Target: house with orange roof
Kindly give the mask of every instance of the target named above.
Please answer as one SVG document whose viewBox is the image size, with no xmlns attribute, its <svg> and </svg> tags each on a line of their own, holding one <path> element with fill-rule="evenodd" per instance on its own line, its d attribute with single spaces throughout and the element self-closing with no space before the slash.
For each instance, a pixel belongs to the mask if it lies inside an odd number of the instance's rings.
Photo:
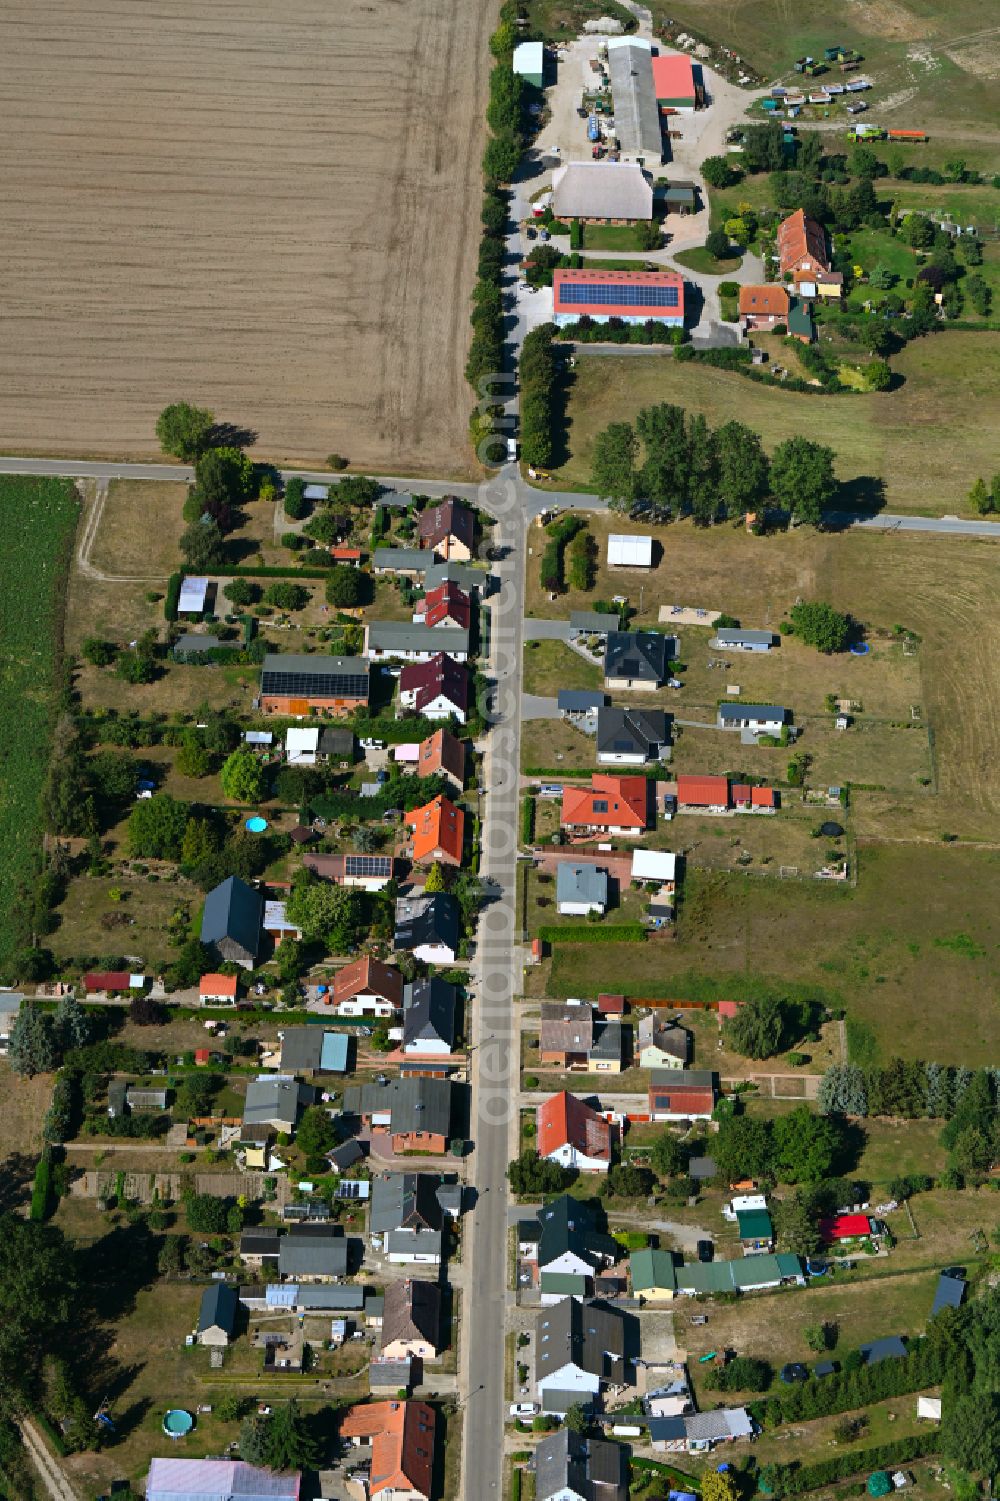
<svg viewBox="0 0 1000 1501">
<path fill-rule="evenodd" d="M 209 973 L 201 976 L 199 984 L 199 1003 L 203 1006 L 236 1006 L 238 993 L 238 980 L 236 976 L 214 973 Z"/>
<path fill-rule="evenodd" d="M 713 775 L 682 775 L 677 776 L 677 799 L 679 811 L 693 811 L 717 813 L 726 813 L 730 807 L 730 793 L 728 780 L 725 776 Z"/>
<path fill-rule="evenodd" d="M 416 864 L 437 860 L 454 867 L 462 864 L 465 813 L 442 794 L 431 802 L 406 814 L 406 822 L 413 830 L 413 859 Z"/>
<path fill-rule="evenodd" d="M 464 786 L 466 766 L 466 745 L 448 730 L 440 729 L 419 744 L 415 773 L 422 778 L 438 775 L 446 776 L 457 791 L 461 792 Z"/>
<path fill-rule="evenodd" d="M 635 836 L 646 830 L 649 820 L 649 781 L 643 776 L 622 777 L 601 773 L 594 773 L 589 787 L 566 786 L 563 792 L 561 816 L 561 826 L 570 832 L 579 834 L 594 833 Z"/>
<path fill-rule="evenodd" d="M 537 1150 L 541 1157 L 560 1163 L 563 1167 L 594 1172 L 607 1172 L 611 1164 L 613 1127 L 601 1114 L 570 1093 L 563 1091 L 554 1095 L 537 1108 Z"/>
<path fill-rule="evenodd" d="M 356 1405 L 346 1412 L 340 1426 L 340 1435 L 358 1447 L 371 1445 L 371 1457 L 367 1493 L 372 1501 L 430 1501 L 432 1482 L 436 1433 L 436 1412 L 430 1405 L 417 1401 L 383 1401 Z"/>
<path fill-rule="evenodd" d="M 401 1009 L 403 1001 L 403 978 L 399 970 L 374 958 L 366 957 L 344 966 L 335 973 L 328 999 L 340 1016 L 351 1017 L 370 1015 L 384 1018 Z"/>
<path fill-rule="evenodd" d="M 778 323 L 787 323 L 790 296 L 784 286 L 775 283 L 760 285 L 742 285 L 739 292 L 739 320 L 746 331 L 768 331 Z"/>
</svg>

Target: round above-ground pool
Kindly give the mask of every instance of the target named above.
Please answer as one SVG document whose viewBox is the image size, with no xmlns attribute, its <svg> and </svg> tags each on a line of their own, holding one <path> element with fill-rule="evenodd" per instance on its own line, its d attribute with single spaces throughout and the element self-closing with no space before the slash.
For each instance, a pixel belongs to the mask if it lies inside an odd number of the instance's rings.
<svg viewBox="0 0 1000 1501">
<path fill-rule="evenodd" d="M 183 1409 L 171 1409 L 165 1413 L 162 1423 L 164 1433 L 171 1438 L 177 1438 L 187 1435 L 192 1429 L 194 1425 L 194 1419 L 191 1413 Z"/>
<path fill-rule="evenodd" d="M 267 820 L 259 816 L 254 816 L 246 820 L 245 828 L 249 831 L 255 833 L 262 833 L 267 829 L 268 825 Z"/>
</svg>

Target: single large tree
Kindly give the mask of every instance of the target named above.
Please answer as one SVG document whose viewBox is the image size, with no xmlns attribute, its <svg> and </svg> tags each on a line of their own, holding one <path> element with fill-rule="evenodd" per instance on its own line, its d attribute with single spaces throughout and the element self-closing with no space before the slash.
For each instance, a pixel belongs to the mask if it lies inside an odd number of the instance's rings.
<svg viewBox="0 0 1000 1501">
<path fill-rule="evenodd" d="M 300 1410 L 295 1398 L 277 1406 L 267 1425 L 265 1442 L 266 1464 L 274 1470 L 305 1469 L 317 1469 L 322 1457 L 322 1448 L 312 1431 L 309 1419 Z"/>
<path fill-rule="evenodd" d="M 639 451 L 639 442 L 635 431 L 628 422 L 611 424 L 597 435 L 594 444 L 591 468 L 591 479 L 599 494 L 608 501 L 612 510 L 627 511 L 635 500 L 637 493 L 637 463 Z"/>
<path fill-rule="evenodd" d="M 84 1046 L 89 1042 L 91 1035 L 91 1022 L 86 1012 L 74 996 L 66 995 L 59 1000 L 53 1019 L 53 1026 L 58 1044 L 63 1052 Z"/>
<path fill-rule="evenodd" d="M 189 805 L 165 793 L 157 793 L 150 799 L 137 802 L 130 815 L 128 826 L 128 840 L 131 852 L 140 857 L 179 860 L 189 813 Z"/>
<path fill-rule="evenodd" d="M 777 1175 L 782 1181 L 790 1183 L 817 1183 L 833 1175 L 836 1159 L 841 1149 L 843 1132 L 833 1118 L 815 1114 L 804 1103 L 786 1115 L 778 1117 L 772 1125 Z"/>
<path fill-rule="evenodd" d="M 731 517 L 739 516 L 748 511 L 755 511 L 766 498 L 769 489 L 770 467 L 759 436 L 745 425 L 732 419 L 717 429 L 715 434 L 718 469 L 718 491 L 727 515 Z"/>
<path fill-rule="evenodd" d="M 14 1071 L 29 1078 L 41 1073 L 51 1072 L 58 1066 L 59 1050 L 51 1016 L 41 1011 L 34 1002 L 24 1001 L 12 1026 L 8 1049 L 8 1059 Z"/>
<path fill-rule="evenodd" d="M 796 519 L 815 525 L 820 525 L 824 508 L 828 506 L 836 494 L 837 486 L 833 467 L 835 455 L 833 449 L 796 435 L 780 444 L 774 453 L 771 463 L 771 485 L 773 494 Z"/>
<path fill-rule="evenodd" d="M 762 1059 L 770 1057 L 781 1050 L 785 1032 L 785 1007 L 779 998 L 773 996 L 751 997 L 741 1005 L 734 1016 L 726 1020 L 723 1027 L 723 1036 L 728 1045 L 747 1058 Z"/>
<path fill-rule="evenodd" d="M 850 638 L 850 618 L 823 602 L 799 601 L 790 611 L 790 619 L 798 636 L 807 644 L 815 646 L 821 653 L 828 654 L 842 652 L 846 647 Z"/>
<path fill-rule="evenodd" d="M 182 534 L 179 545 L 190 571 L 210 572 L 226 563 L 226 549 L 221 530 L 214 519 L 194 521 Z"/>
<path fill-rule="evenodd" d="M 211 411 L 196 407 L 186 402 L 178 402 L 167 406 L 161 413 L 156 424 L 156 435 L 163 451 L 187 462 L 194 460 L 209 446 L 215 418 Z"/>
<path fill-rule="evenodd" d="M 266 768 L 249 748 L 238 748 L 228 756 L 221 769 L 220 778 L 225 796 L 233 801 L 244 804 L 256 804 L 263 797 L 266 785 Z"/>
<path fill-rule="evenodd" d="M 333 1123 L 326 1109 L 321 1106 L 316 1105 L 308 1108 L 303 1114 L 296 1132 L 296 1143 L 307 1159 L 320 1158 L 334 1146 L 336 1138 Z"/>
<path fill-rule="evenodd" d="M 364 924 L 365 912 L 362 894 L 358 891 L 342 888 L 326 881 L 298 879 L 287 900 L 287 916 L 300 928 L 308 941 L 322 941 L 331 953 L 346 953 L 355 946 Z"/>
<path fill-rule="evenodd" d="M 366 578 L 359 570 L 349 565 L 339 564 L 331 569 L 326 581 L 326 598 L 328 603 L 338 608 L 347 609 L 356 607 L 364 602 L 366 587 Z"/>
</svg>

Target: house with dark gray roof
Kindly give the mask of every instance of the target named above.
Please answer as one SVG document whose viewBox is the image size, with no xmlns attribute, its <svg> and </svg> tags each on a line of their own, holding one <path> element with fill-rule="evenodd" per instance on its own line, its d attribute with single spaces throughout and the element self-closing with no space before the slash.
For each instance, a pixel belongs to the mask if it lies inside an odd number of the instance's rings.
<svg viewBox="0 0 1000 1501">
<path fill-rule="evenodd" d="M 457 987 L 435 976 L 410 982 L 404 987 L 402 1022 L 402 1051 L 407 1054 L 434 1054 L 451 1053 L 455 1045 L 458 996 Z"/>
<path fill-rule="evenodd" d="M 238 1300 L 235 1289 L 222 1282 L 216 1282 L 204 1290 L 201 1301 L 198 1323 L 198 1341 L 209 1346 L 226 1346 L 234 1335 Z"/>
<path fill-rule="evenodd" d="M 366 629 L 366 655 L 373 661 L 396 659 L 411 662 L 427 662 L 442 651 L 442 633 L 434 626 L 395 621 L 373 621 Z M 454 625 L 447 632 L 447 652 L 455 661 L 464 662 L 468 659 L 470 638 L 468 629 Z"/>
<path fill-rule="evenodd" d="M 717 727 L 721 729 L 747 731 L 755 735 L 759 734 L 780 735 L 782 728 L 791 721 L 791 713 L 781 706 L 730 702 L 718 705 L 717 718 Z"/>
<path fill-rule="evenodd" d="M 281 1238 L 276 1230 L 255 1228 L 242 1231 L 239 1244 L 239 1255 L 242 1262 L 249 1267 L 261 1268 L 266 1265 L 272 1270 L 276 1268 L 280 1251 Z"/>
<path fill-rule="evenodd" d="M 390 1135 L 394 1152 L 409 1151 L 443 1154 L 451 1134 L 457 1110 L 458 1087 L 449 1080 L 416 1076 L 392 1078 L 384 1084 L 372 1083 L 346 1089 L 342 1103 L 345 1113 L 358 1116 L 373 1134 Z"/>
<path fill-rule="evenodd" d="M 427 896 L 421 895 L 402 897 L 396 901 L 394 943 L 395 950 L 412 952 L 416 958 L 430 964 L 452 964 L 457 956 L 460 938 L 459 909 L 455 897 L 449 893 L 440 892 Z"/>
<path fill-rule="evenodd" d="M 568 1297 L 553 1306 L 542 1310 L 536 1326 L 536 1384 L 543 1411 L 565 1411 L 577 1402 L 589 1408 L 595 1405 L 603 1388 L 608 1386 L 629 1387 L 634 1381 L 633 1362 L 638 1353 L 638 1319 L 601 1301 L 584 1301 Z"/>
<path fill-rule="evenodd" d="M 334 1234 L 332 1227 L 319 1226 L 320 1235 L 289 1233 L 281 1238 L 279 1254 L 278 1271 L 282 1280 L 296 1283 L 334 1281 L 346 1276 L 348 1264 L 348 1242 L 344 1236 Z"/>
<path fill-rule="evenodd" d="M 593 716 L 607 704 L 608 700 L 607 694 L 600 691 L 560 689 L 557 698 L 557 706 L 561 717 L 573 719 Z"/>
<path fill-rule="evenodd" d="M 715 629 L 715 639 L 711 644 L 718 649 L 746 651 L 756 653 L 768 652 L 780 642 L 780 637 L 771 631 L 761 630 L 750 630 L 729 627 Z"/>
<path fill-rule="evenodd" d="M 669 638 L 657 632 L 646 631 L 630 632 L 613 631 L 608 634 L 605 651 L 604 672 L 606 686 L 610 689 L 652 691 L 662 686 L 667 674 Z"/>
<path fill-rule="evenodd" d="M 603 1209 L 594 1201 L 579 1200 L 563 1195 L 540 1209 L 534 1218 L 520 1221 L 518 1225 L 518 1250 L 520 1259 L 531 1268 L 543 1304 L 557 1301 L 568 1293 L 582 1297 L 592 1295 L 596 1278 L 619 1260 L 623 1253 L 620 1246 L 606 1231 Z"/>
<path fill-rule="evenodd" d="M 684 1068 L 688 1060 L 691 1044 L 691 1034 L 672 1017 L 662 1017 L 658 1012 L 654 1011 L 640 1018 L 636 1032 L 635 1046 L 640 1067 L 649 1069 Z"/>
<path fill-rule="evenodd" d="M 935 1292 L 931 1314 L 932 1318 L 944 1309 L 950 1307 L 957 1308 L 961 1306 L 965 1296 L 967 1284 L 963 1277 L 950 1273 L 942 1272 L 939 1277 Z"/>
<path fill-rule="evenodd" d="M 259 1076 L 248 1084 L 243 1117 L 243 1128 L 270 1127 L 278 1131 L 293 1132 L 302 1110 L 316 1101 L 316 1092 L 314 1088 L 288 1076 Z"/>
<path fill-rule="evenodd" d="M 664 758 L 669 751 L 670 741 L 669 716 L 664 712 L 612 706 L 598 710 L 596 756 L 599 764 L 616 765 L 639 765 Z"/>
<path fill-rule="evenodd" d="M 866 1366 L 873 1365 L 887 1359 L 905 1359 L 908 1353 L 906 1345 L 903 1338 L 899 1336 L 889 1336 L 874 1341 L 860 1347 L 860 1352 Z"/>
<path fill-rule="evenodd" d="M 556 1432 L 543 1438 L 535 1447 L 533 1461 L 536 1501 L 627 1501 L 628 1489 L 627 1451 L 620 1444 L 600 1439 L 586 1438 L 563 1426 Z"/>
<path fill-rule="evenodd" d="M 260 949 L 264 906 L 263 894 L 235 876 L 231 876 L 211 890 L 205 897 L 200 935 L 201 942 L 209 947 L 220 962 L 234 962 L 247 969 L 254 968 Z"/>
<path fill-rule="evenodd" d="M 372 1235 L 389 1234 L 401 1231 L 439 1233 L 448 1218 L 458 1218 L 461 1211 L 461 1184 L 447 1184 L 436 1175 L 421 1173 L 393 1173 L 373 1179 L 369 1224 Z"/>
<path fill-rule="evenodd" d="M 394 573 L 413 579 L 423 576 L 434 557 L 423 550 L 398 547 L 383 547 L 375 549 L 373 556 L 373 570 L 375 574 Z"/>
</svg>

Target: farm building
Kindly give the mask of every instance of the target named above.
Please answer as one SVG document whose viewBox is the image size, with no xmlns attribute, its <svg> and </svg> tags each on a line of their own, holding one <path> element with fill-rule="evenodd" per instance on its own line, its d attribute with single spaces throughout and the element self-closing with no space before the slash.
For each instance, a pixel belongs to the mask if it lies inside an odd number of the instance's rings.
<svg viewBox="0 0 1000 1501">
<path fill-rule="evenodd" d="M 660 110 L 669 110 L 679 113 L 693 113 L 697 106 L 698 92 L 694 75 L 694 66 L 688 54 L 660 54 L 652 58 L 652 68 L 653 86 L 657 104 Z"/>
<path fill-rule="evenodd" d="M 726 730 L 746 730 L 754 734 L 779 735 L 791 717 L 789 711 L 779 706 L 754 704 L 733 703 L 722 703 L 718 708 L 717 727 Z"/>
<path fill-rule="evenodd" d="M 544 87 L 544 44 L 540 41 L 526 41 L 518 44 L 513 50 L 512 65 L 514 73 L 522 77 L 530 84 L 538 88 Z"/>
<path fill-rule="evenodd" d="M 313 713 L 346 714 L 369 701 L 369 662 L 364 658 L 341 658 L 317 655 L 281 654 L 269 653 L 263 660 L 260 687 L 260 707 L 264 713 L 303 719 Z"/>
<path fill-rule="evenodd" d="M 746 630 L 739 628 L 718 628 L 715 632 L 715 638 L 713 644 L 719 648 L 757 653 L 766 653 L 779 643 L 780 638 L 770 631 L 762 630 Z"/>
<path fill-rule="evenodd" d="M 684 283 L 680 273 L 672 271 L 659 272 L 556 269 L 553 273 L 553 321 L 559 326 L 570 324 L 585 316 L 601 324 L 614 317 L 627 324 L 644 324 L 651 319 L 670 327 L 682 328 L 684 320 Z"/>
<path fill-rule="evenodd" d="M 655 94 L 650 41 L 634 36 L 608 38 L 608 66 L 615 113 L 615 130 L 623 154 L 628 157 L 639 157 L 659 165 L 663 156 L 660 117 Z"/>
<path fill-rule="evenodd" d="M 560 221 L 579 219 L 585 222 L 621 224 L 653 220 L 653 186 L 650 177 L 636 164 L 591 161 L 567 163 L 557 168 L 553 175 L 553 211 Z"/>
<path fill-rule="evenodd" d="M 557 905 L 559 914 L 585 916 L 592 912 L 602 915 L 606 912 L 608 901 L 608 873 L 597 865 L 589 862 L 580 863 L 560 862 L 557 869 Z"/>
<path fill-rule="evenodd" d="M 604 664 L 605 685 L 610 689 L 654 691 L 662 685 L 667 675 L 668 648 L 669 642 L 666 636 L 651 631 L 621 632 L 609 632 L 606 645 Z"/>
</svg>

